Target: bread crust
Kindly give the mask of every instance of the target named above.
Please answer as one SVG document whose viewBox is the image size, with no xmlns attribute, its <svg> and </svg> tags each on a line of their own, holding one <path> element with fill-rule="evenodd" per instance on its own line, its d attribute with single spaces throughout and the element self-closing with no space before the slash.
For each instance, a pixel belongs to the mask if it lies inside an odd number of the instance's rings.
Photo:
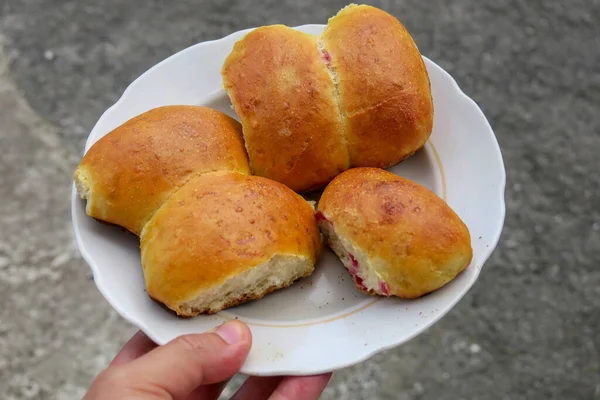
<svg viewBox="0 0 600 400">
<path fill-rule="evenodd" d="M 317 37 L 280 25 L 256 28 L 235 44 L 234 49 L 225 61 L 222 70 L 224 85 L 243 124 L 245 141 L 252 169 L 255 174 L 281 182 L 299 193 L 323 186 L 339 173 L 348 168 L 349 160 L 340 113 L 335 95 L 335 88 L 317 45 Z"/>
<path fill-rule="evenodd" d="M 314 210 L 304 199 L 282 184 L 260 177 L 230 172 L 215 172 L 201 175 L 193 179 L 171 196 L 152 217 L 141 234 L 142 263 L 148 294 L 182 316 L 180 306 L 196 298 L 202 293 L 222 284 L 227 280 L 268 261 L 277 255 L 290 255 L 307 259 L 312 267 L 306 274 L 311 274 L 320 251 L 320 235 L 314 216 Z M 254 296 L 247 295 L 230 302 L 229 306 L 264 296 L 267 292 L 292 284 L 285 282 Z M 207 309 L 195 309 L 192 314 L 219 311 Z"/>
<path fill-rule="evenodd" d="M 431 133 L 433 124 L 433 106 L 429 79 L 423 59 L 411 36 L 400 21 L 391 15 L 375 7 L 350 5 L 330 19 L 321 38 L 325 50 L 330 56 L 330 67 L 337 77 L 340 107 L 345 120 L 345 132 L 352 166 L 387 167 L 395 164 L 406 158 L 424 145 Z"/>
<path fill-rule="evenodd" d="M 138 235 L 147 221 L 158 207 L 180 186 L 197 174 L 218 170 L 228 170 L 249 174 L 249 167 L 239 123 L 221 112 L 200 106 L 165 106 L 150 110 L 126 122 L 109 133 L 94 144 L 84 156 L 74 175 L 80 195 L 87 197 L 86 213 L 91 217 L 121 226 Z"/>
<path fill-rule="evenodd" d="M 453 279 L 470 264 L 472 257 L 471 239 L 468 228 L 455 212 L 440 198 L 423 186 L 387 171 L 375 168 L 355 168 L 342 173 L 327 186 L 319 202 L 318 209 L 333 226 L 336 234 L 344 237 L 369 258 L 369 264 L 389 287 L 390 294 L 404 298 L 416 298 L 438 289 Z"/>
</svg>

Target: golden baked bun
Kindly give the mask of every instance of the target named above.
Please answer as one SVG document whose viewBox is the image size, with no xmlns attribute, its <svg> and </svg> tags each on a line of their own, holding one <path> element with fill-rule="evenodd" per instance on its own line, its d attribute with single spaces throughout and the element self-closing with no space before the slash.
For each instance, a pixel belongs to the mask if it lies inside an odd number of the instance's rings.
<svg viewBox="0 0 600 400">
<path fill-rule="evenodd" d="M 264 178 L 231 172 L 217 172 L 202 175 L 191 180 L 166 201 L 148 222 L 141 234 L 142 263 L 148 294 L 181 316 L 192 316 L 204 313 L 215 313 L 225 308 L 263 297 L 266 293 L 288 286 L 297 279 L 311 274 L 320 250 L 320 236 L 314 215 L 314 208 L 300 196 L 284 185 Z"/>
<path fill-rule="evenodd" d="M 294 190 L 300 192 L 321 187 L 349 166 L 348 153 L 343 133 L 343 126 L 335 95 L 335 87 L 317 47 L 317 38 L 281 25 L 256 28 L 236 44 L 224 63 L 222 73 L 224 85 L 243 124 L 245 141 L 253 173 L 285 184 Z"/>
<path fill-rule="evenodd" d="M 309 35 L 281 25 L 263 27 L 253 30 L 235 44 L 222 69 L 224 86 L 241 120 L 251 166 L 255 174 L 277 180 L 300 192 L 324 186 L 338 173 L 352 166 L 388 167 L 408 157 L 424 145 L 431 133 L 433 121 L 433 106 L 428 75 L 422 58 L 411 36 L 396 18 L 374 7 L 350 5 L 331 18 L 321 37 Z"/>
<path fill-rule="evenodd" d="M 350 5 L 330 19 L 321 37 L 322 47 L 330 60 L 329 66 L 335 77 L 339 94 L 339 102 L 345 123 L 345 136 L 347 141 L 352 166 L 385 167 L 393 165 L 408 157 L 423 146 L 431 134 L 433 122 L 433 106 L 429 79 L 423 59 L 409 32 L 395 17 L 377 8 L 364 5 Z"/>
<path fill-rule="evenodd" d="M 109 133 L 94 144 L 84 156 L 74 175 L 76 187 L 82 198 L 87 199 L 86 212 L 91 217 L 122 226 L 135 234 L 139 235 L 145 223 L 173 191 L 197 174 L 219 170 L 226 170 L 249 174 L 249 167 L 239 123 L 225 114 L 208 108 L 196 106 L 165 106 L 150 110 L 128 121 Z"/>
<path fill-rule="evenodd" d="M 471 263 L 472 255 L 471 240 L 468 228 L 451 208 L 441 199 L 423 186 L 384 170 L 373 168 L 355 168 L 342 173 L 328 185 L 319 201 L 317 219 L 329 245 L 352 275 L 358 288 L 372 295 L 395 296 L 403 298 L 416 298 L 440 288 L 452 280 Z"/>
</svg>

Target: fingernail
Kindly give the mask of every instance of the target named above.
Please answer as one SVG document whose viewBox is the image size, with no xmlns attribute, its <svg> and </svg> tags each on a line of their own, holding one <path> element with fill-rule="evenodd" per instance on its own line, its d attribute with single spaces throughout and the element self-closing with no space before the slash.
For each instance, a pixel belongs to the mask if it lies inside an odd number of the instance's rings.
<svg viewBox="0 0 600 400">
<path fill-rule="evenodd" d="M 234 322 L 227 322 L 216 329 L 215 333 L 221 337 L 225 342 L 231 345 L 241 342 L 244 336 L 244 332 L 242 328 L 241 324 Z"/>
</svg>

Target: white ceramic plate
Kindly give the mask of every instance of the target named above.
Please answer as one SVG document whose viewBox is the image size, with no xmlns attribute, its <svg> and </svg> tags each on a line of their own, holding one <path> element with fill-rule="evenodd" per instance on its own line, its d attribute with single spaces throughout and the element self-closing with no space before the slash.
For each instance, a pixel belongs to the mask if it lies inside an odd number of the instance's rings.
<svg viewBox="0 0 600 400">
<path fill-rule="evenodd" d="M 467 224 L 471 232 L 474 255 L 472 264 L 452 282 L 436 292 L 417 300 L 378 299 L 364 295 L 355 288 L 349 275 L 332 252 L 325 250 L 312 276 L 260 300 L 227 310 L 217 315 L 180 319 L 165 311 L 147 297 L 141 268 L 138 239 L 114 227 L 99 223 L 85 215 L 85 204 L 72 189 L 72 216 L 76 239 L 83 256 L 92 269 L 97 287 L 107 300 L 123 317 L 137 326 L 156 342 L 162 344 L 182 334 L 204 332 L 232 318 L 244 321 L 253 329 L 254 345 L 242 372 L 253 375 L 305 375 L 335 370 L 361 362 L 381 351 L 402 344 L 425 330 L 447 313 L 474 284 L 484 263 L 496 245 L 502 229 L 505 214 L 504 197 L 505 173 L 500 149 L 490 126 L 478 106 L 461 91 L 452 77 L 430 60 L 425 59 L 430 76 L 435 110 L 434 130 L 426 148 L 390 171 L 420 182 L 445 199 Z M 201 43 L 186 49 L 156 65 L 131 84 L 118 102 L 104 113 L 89 136 L 85 150 L 114 128 L 131 118 L 154 107 L 171 104 L 192 104 L 209 106 L 235 116 L 227 97 L 221 89 L 221 65 L 236 41 L 251 30 L 244 30 L 215 41 Z M 319 35 L 324 25 L 305 25 L 295 29 Z"/>
</svg>

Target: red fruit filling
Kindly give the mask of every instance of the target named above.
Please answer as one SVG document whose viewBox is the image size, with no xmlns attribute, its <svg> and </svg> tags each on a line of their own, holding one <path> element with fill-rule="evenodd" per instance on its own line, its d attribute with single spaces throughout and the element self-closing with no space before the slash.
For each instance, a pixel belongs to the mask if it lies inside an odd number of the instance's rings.
<svg viewBox="0 0 600 400">
<path fill-rule="evenodd" d="M 358 269 L 359 264 L 358 263 L 358 262 L 353 255 L 349 253 L 349 256 L 352 262 L 352 266 L 356 269 Z"/>
<path fill-rule="evenodd" d="M 384 281 L 380 281 L 379 284 L 380 291 L 385 295 L 385 296 L 390 297 L 390 290 L 388 285 Z"/>
<path fill-rule="evenodd" d="M 347 253 L 352 263 L 352 267 L 348 269 L 356 284 L 360 288 L 366 291 L 369 291 L 363 283 L 363 279 L 358 275 L 359 264 L 355 257 L 351 253 Z M 390 297 L 391 293 L 389 287 L 386 282 L 380 280 L 379 285 L 379 290 L 384 296 Z"/>
<path fill-rule="evenodd" d="M 353 278 L 357 286 L 361 289 L 368 291 L 368 289 L 364 286 L 362 278 L 361 278 L 357 275 L 353 275 Z"/>
<path fill-rule="evenodd" d="M 315 215 L 317 222 L 321 222 L 324 221 L 330 222 L 328 220 L 321 211 L 318 211 Z"/>
<path fill-rule="evenodd" d="M 357 286 L 362 289 L 366 291 L 368 289 L 364 286 L 362 278 L 358 276 L 358 273 L 359 263 L 351 253 L 348 253 L 350 259 L 352 263 L 352 267 L 348 269 L 349 272 L 353 278 Z"/>
<path fill-rule="evenodd" d="M 323 50 L 321 53 L 321 56 L 327 66 L 329 66 L 331 62 L 331 58 L 330 54 L 326 51 Z"/>
<path fill-rule="evenodd" d="M 325 217 L 323 213 L 320 211 L 318 211 L 315 215 L 315 216 L 317 223 L 323 222 L 327 222 L 329 225 L 333 227 L 333 223 Z"/>
</svg>

